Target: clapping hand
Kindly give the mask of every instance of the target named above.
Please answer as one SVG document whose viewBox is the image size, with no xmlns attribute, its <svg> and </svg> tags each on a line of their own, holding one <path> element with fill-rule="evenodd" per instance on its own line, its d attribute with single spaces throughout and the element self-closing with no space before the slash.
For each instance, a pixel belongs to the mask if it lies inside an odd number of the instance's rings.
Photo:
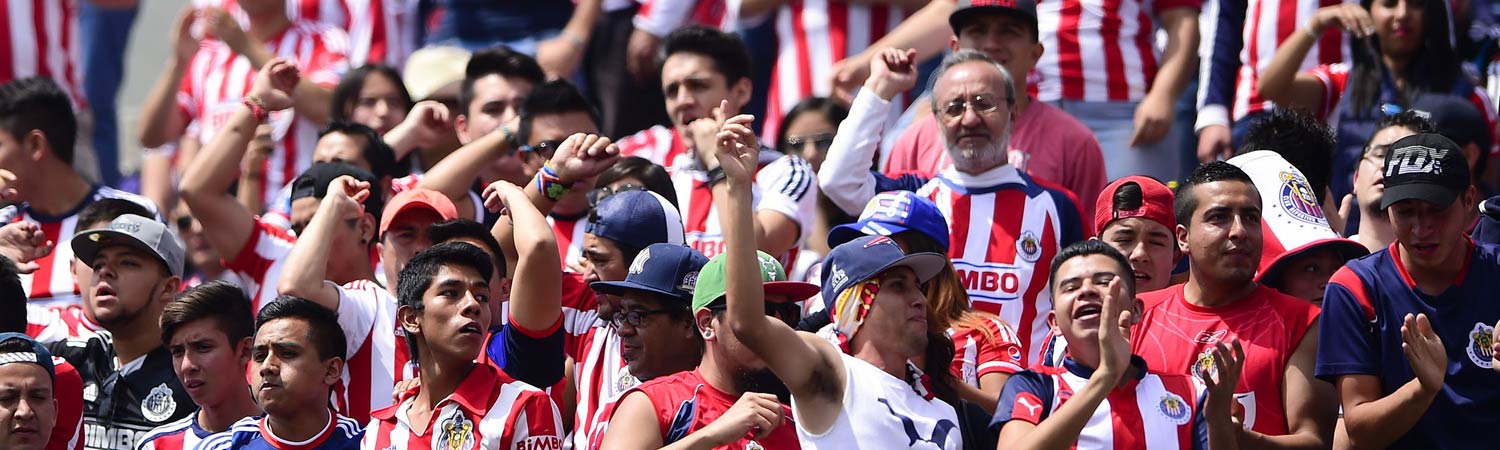
<svg viewBox="0 0 1500 450">
<path fill-rule="evenodd" d="M 1437 336 L 1425 314 L 1406 314 L 1401 329 L 1403 351 L 1421 388 L 1428 392 L 1435 392 L 1442 388 L 1447 369 L 1447 355 L 1446 350 L 1439 336 Z"/>
</svg>

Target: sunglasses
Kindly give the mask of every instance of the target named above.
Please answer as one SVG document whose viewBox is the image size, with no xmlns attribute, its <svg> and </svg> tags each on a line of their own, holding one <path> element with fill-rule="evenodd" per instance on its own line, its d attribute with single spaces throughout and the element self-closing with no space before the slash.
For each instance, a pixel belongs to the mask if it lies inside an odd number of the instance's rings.
<svg viewBox="0 0 1500 450">
<path fill-rule="evenodd" d="M 520 151 L 525 152 L 532 152 L 539 156 L 546 158 L 550 158 L 562 144 L 563 140 L 559 139 L 554 140 L 546 140 L 534 145 L 524 145 L 520 147 Z"/>
<path fill-rule="evenodd" d="M 783 153 L 795 153 L 805 148 L 808 144 L 812 144 L 818 153 L 826 153 L 830 148 L 835 136 L 831 133 L 824 133 L 815 135 L 792 137 L 787 138 L 782 144 L 781 149 Z"/>
</svg>

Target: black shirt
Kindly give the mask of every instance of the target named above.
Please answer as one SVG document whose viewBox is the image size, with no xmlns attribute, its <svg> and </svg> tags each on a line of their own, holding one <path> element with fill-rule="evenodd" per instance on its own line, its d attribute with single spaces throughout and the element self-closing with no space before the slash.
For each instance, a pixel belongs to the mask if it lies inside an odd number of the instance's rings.
<svg viewBox="0 0 1500 450">
<path fill-rule="evenodd" d="M 75 366 L 83 380 L 84 392 L 84 445 L 87 450 L 131 450 L 153 428 L 180 420 L 198 409 L 173 371 L 171 355 L 165 346 L 159 346 L 141 358 L 118 367 L 112 337 L 107 331 L 95 336 L 71 339 L 47 344 L 50 351 Z"/>
</svg>

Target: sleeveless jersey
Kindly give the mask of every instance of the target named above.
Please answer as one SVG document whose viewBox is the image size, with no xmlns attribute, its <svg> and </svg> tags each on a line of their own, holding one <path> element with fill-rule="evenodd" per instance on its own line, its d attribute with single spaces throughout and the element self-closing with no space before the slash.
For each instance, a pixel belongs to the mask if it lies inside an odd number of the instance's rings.
<svg viewBox="0 0 1500 450">
<path fill-rule="evenodd" d="M 928 449 L 957 450 L 963 448 L 962 435 L 957 425 L 958 419 L 953 407 L 938 399 L 925 399 L 914 391 L 910 384 L 889 374 L 862 360 L 846 354 L 841 354 L 845 372 L 845 390 L 839 415 L 829 429 L 820 434 L 812 434 L 800 426 L 805 420 L 798 416 L 795 396 L 792 405 L 793 417 L 797 424 L 796 431 L 803 449 Z"/>
<path fill-rule="evenodd" d="M 684 438 L 716 421 L 741 398 L 716 389 L 707 383 L 702 376 L 700 369 L 676 373 L 651 380 L 627 392 L 626 397 L 634 392 L 642 392 L 650 401 L 654 410 L 663 444 L 669 445 Z M 764 439 L 754 440 L 748 435 L 716 449 L 749 449 L 794 450 L 800 448 L 789 408 L 782 404 L 783 414 L 787 419 Z M 614 417 L 615 410 L 609 416 Z"/>
</svg>

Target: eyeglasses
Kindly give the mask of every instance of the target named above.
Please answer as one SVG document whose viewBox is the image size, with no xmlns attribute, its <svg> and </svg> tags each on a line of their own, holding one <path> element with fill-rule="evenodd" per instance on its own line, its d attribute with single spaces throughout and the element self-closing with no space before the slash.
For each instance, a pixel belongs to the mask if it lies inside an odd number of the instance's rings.
<svg viewBox="0 0 1500 450">
<path fill-rule="evenodd" d="M 810 143 L 814 145 L 816 151 L 823 153 L 828 151 L 835 136 L 832 132 L 806 136 L 790 137 L 785 140 L 782 146 L 783 153 L 793 153 L 803 149 Z"/>
<path fill-rule="evenodd" d="M 639 328 L 646 317 L 653 315 L 670 313 L 674 310 L 668 309 L 660 309 L 658 310 L 638 310 L 622 311 L 615 314 L 610 320 L 611 326 L 616 329 L 623 328 L 624 324 L 629 324 L 633 328 Z"/>
<path fill-rule="evenodd" d="M 523 152 L 534 152 L 538 155 L 546 158 L 550 158 L 562 144 L 563 140 L 560 139 L 556 140 L 549 140 L 543 141 L 534 146 L 530 145 L 524 145 L 519 148 Z"/>
<path fill-rule="evenodd" d="M 777 319 L 782 322 L 795 329 L 802 318 L 802 307 L 798 303 L 792 302 L 776 302 L 766 301 L 764 308 L 764 312 L 766 316 Z M 716 313 L 723 313 L 727 308 L 726 299 L 721 298 L 708 305 L 707 309 Z"/>
<path fill-rule="evenodd" d="M 950 119 L 956 119 L 962 117 L 967 110 L 972 109 L 977 115 L 987 115 L 996 112 L 1000 107 L 1001 102 L 984 95 L 975 95 L 966 101 L 964 100 L 954 100 L 949 102 L 941 109 L 944 116 Z M 1007 98 L 1004 103 L 1008 105 L 1012 102 Z"/>
<path fill-rule="evenodd" d="M 586 194 L 586 197 L 590 206 L 595 207 L 601 201 L 609 196 L 619 193 L 634 191 L 643 191 L 648 190 L 646 186 L 642 185 L 638 185 L 631 183 L 625 183 L 616 188 L 611 188 L 607 186 L 600 187 L 593 190 Z"/>
<path fill-rule="evenodd" d="M 1382 145 L 1372 145 L 1366 148 L 1363 158 L 1375 164 L 1379 165 L 1383 164 L 1390 148 L 1390 144 L 1384 144 Z"/>
</svg>

